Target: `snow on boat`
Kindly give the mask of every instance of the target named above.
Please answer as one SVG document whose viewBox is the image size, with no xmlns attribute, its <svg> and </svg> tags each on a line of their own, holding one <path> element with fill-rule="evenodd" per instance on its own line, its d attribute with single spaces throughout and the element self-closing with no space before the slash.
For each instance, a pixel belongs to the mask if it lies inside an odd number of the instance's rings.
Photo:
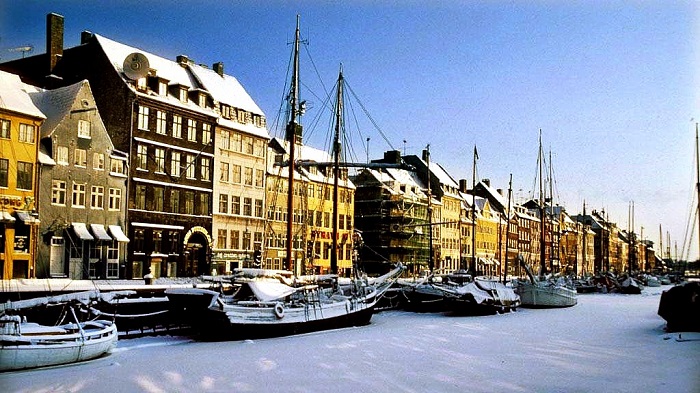
<svg viewBox="0 0 700 393">
<path fill-rule="evenodd" d="M 55 326 L 47 326 L 24 321 L 19 315 L 0 315 L 0 371 L 16 370 L 72 363 L 97 358 L 110 352 L 116 345 L 118 338 L 116 325 L 112 321 L 100 320 L 78 322 L 74 309 L 70 306 L 70 312 L 76 322 Z"/>
<path fill-rule="evenodd" d="M 518 256 L 518 260 L 525 269 L 530 281 L 518 280 L 513 280 L 513 288 L 520 297 L 522 307 L 541 308 L 555 308 L 570 307 L 577 304 L 577 292 L 573 285 L 570 286 L 563 278 L 558 279 L 540 280 L 535 277 L 530 268 L 524 261 L 522 256 Z"/>
<path fill-rule="evenodd" d="M 267 280 L 250 280 L 238 283 L 233 295 L 225 295 L 216 291 L 194 288 L 176 288 L 166 290 L 173 312 L 180 314 L 188 321 L 203 340 L 241 339 L 284 336 L 315 331 L 365 325 L 369 323 L 377 303 L 404 269 L 401 265 L 379 278 L 373 279 L 371 284 L 365 279 L 354 279 L 352 284 L 325 288 L 318 285 L 291 286 L 284 283 Z"/>
</svg>

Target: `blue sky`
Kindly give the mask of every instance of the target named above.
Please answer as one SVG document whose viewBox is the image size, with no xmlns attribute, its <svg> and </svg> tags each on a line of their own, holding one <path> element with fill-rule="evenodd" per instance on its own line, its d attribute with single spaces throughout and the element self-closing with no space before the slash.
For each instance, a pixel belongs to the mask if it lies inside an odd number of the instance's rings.
<svg viewBox="0 0 700 393">
<path fill-rule="evenodd" d="M 680 255 L 689 244 L 692 258 L 697 257 L 697 229 L 694 242 L 686 243 L 685 236 L 693 202 L 695 122 L 700 120 L 700 36 L 700 3 L 692 1 L 548 1 L 522 2 L 488 1 L 387 2 L 371 1 L 236 1 L 113 1 L 109 2 L 0 0 L 0 61 L 19 56 L 7 49 L 31 44 L 36 54 L 45 52 L 45 15 L 51 11 L 65 16 L 65 47 L 77 46 L 81 30 L 87 30 L 167 58 L 185 54 L 199 63 L 225 62 L 225 72 L 238 78 L 266 114 L 271 126 L 281 109 L 296 16 L 300 13 L 302 37 L 308 41 L 301 58 L 302 97 L 311 103 L 305 123 L 310 145 L 325 148 L 328 121 L 314 119 L 324 106 L 324 89 L 331 90 L 341 63 L 347 83 L 389 141 L 389 145 L 364 119 L 359 105 L 354 106 L 363 133 L 354 150 L 363 161 L 367 144 L 371 158 L 379 158 L 383 151 L 393 148 L 417 155 L 429 143 L 432 159 L 442 164 L 456 179 L 472 177 L 472 153 L 475 143 L 479 150 L 478 178 L 490 178 L 493 185 L 507 190 L 510 173 L 515 194 L 526 195 L 533 191 L 537 166 L 537 141 L 540 128 L 545 150 L 552 151 L 556 199 L 571 213 L 580 212 L 585 199 L 588 209 L 605 210 L 623 229 L 627 229 L 629 204 L 635 202 L 635 231 L 658 243 L 661 224 L 665 243 L 667 230 Z"/>
</svg>

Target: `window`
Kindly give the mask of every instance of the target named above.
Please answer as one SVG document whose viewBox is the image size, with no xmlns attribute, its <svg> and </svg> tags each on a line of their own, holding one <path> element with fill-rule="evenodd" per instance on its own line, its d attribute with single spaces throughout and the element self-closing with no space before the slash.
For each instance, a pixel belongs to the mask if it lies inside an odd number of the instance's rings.
<svg viewBox="0 0 700 393">
<path fill-rule="evenodd" d="M 246 230 L 243 234 L 243 249 L 246 250 L 250 250 L 251 248 L 251 234 L 250 232 Z"/>
<path fill-rule="evenodd" d="M 240 213 L 240 197 L 238 196 L 232 196 L 231 199 L 231 214 L 234 214 L 239 215 Z"/>
<path fill-rule="evenodd" d="M 119 159 L 111 158 L 110 161 L 110 172 L 114 174 L 125 174 L 125 170 L 124 161 Z"/>
<path fill-rule="evenodd" d="M 147 90 L 147 81 L 145 77 L 143 78 L 139 78 L 137 81 L 137 88 L 140 90 Z"/>
<path fill-rule="evenodd" d="M 172 136 L 175 138 L 181 138 L 182 136 L 182 117 L 178 115 L 173 115 L 172 132 Z"/>
<path fill-rule="evenodd" d="M 264 171 L 259 169 L 256 169 L 255 172 L 255 187 L 263 188 L 264 175 Z"/>
<path fill-rule="evenodd" d="M 222 117 L 227 118 L 225 119 L 230 119 L 231 115 L 231 107 L 228 105 L 224 104 L 220 104 L 220 109 Z"/>
<path fill-rule="evenodd" d="M 179 190 L 171 190 L 170 195 L 170 211 L 174 213 L 179 213 L 179 209 L 180 195 Z"/>
<path fill-rule="evenodd" d="M 205 181 L 209 181 L 210 179 L 210 159 L 205 157 L 200 159 L 200 164 L 201 180 Z"/>
<path fill-rule="evenodd" d="M 180 233 L 176 231 L 169 231 L 169 237 L 170 249 L 171 253 L 177 252 L 179 250 L 180 238 Z"/>
<path fill-rule="evenodd" d="M 82 183 L 73 183 L 72 196 L 72 207 L 85 207 L 85 203 L 86 195 L 85 197 L 86 189 L 86 184 Z"/>
<path fill-rule="evenodd" d="M 179 91 L 179 100 L 186 103 L 188 101 L 187 92 L 187 88 L 185 87 L 181 87 Z"/>
<path fill-rule="evenodd" d="M 104 186 L 91 186 L 91 209 L 104 209 Z"/>
<path fill-rule="evenodd" d="M 121 209 L 121 201 L 122 189 L 110 188 L 109 190 L 109 194 L 108 209 L 113 211 L 117 211 Z"/>
<path fill-rule="evenodd" d="M 6 119 L 0 119 L 0 138 L 6 139 L 10 139 L 10 130 L 11 124 L 10 120 Z"/>
<path fill-rule="evenodd" d="M 240 184 L 241 182 L 241 166 L 239 165 L 233 165 L 232 168 L 232 177 L 231 181 L 235 183 Z"/>
<path fill-rule="evenodd" d="M 149 108 L 147 107 L 141 106 L 139 107 L 138 118 L 138 128 L 142 130 L 148 131 L 149 129 Z"/>
<path fill-rule="evenodd" d="M 210 215 L 210 208 L 209 210 L 210 202 L 210 198 L 209 194 L 205 193 L 201 193 L 200 195 L 199 193 L 199 214 L 202 215 Z"/>
<path fill-rule="evenodd" d="M 68 147 L 66 146 L 56 146 L 55 157 L 55 161 L 60 165 L 68 165 L 69 161 L 68 154 Z"/>
<path fill-rule="evenodd" d="M 239 109 L 238 111 L 237 109 L 237 119 L 239 123 L 245 123 L 246 119 L 246 115 L 245 111 Z"/>
<path fill-rule="evenodd" d="M 228 130 L 222 130 L 221 133 L 220 143 L 220 147 L 223 149 L 230 149 L 231 140 L 230 133 Z"/>
<path fill-rule="evenodd" d="M 237 133 L 233 133 L 232 135 L 232 139 L 231 150 L 238 152 L 240 152 L 242 147 L 242 138 L 241 134 Z"/>
<path fill-rule="evenodd" d="M 9 160 L 7 159 L 0 158 L 0 187 L 8 187 L 9 169 Z"/>
<path fill-rule="evenodd" d="M 227 243 L 226 245 L 228 232 L 226 229 L 218 229 L 217 243 L 217 247 L 221 249 L 226 249 L 227 247 Z"/>
<path fill-rule="evenodd" d="M 155 171 L 158 172 L 163 173 L 165 170 L 165 149 L 163 148 L 155 148 L 155 162 L 156 166 Z"/>
<path fill-rule="evenodd" d="M 203 123 L 202 128 L 202 144 L 209 144 L 211 141 L 211 125 L 206 123 Z"/>
<path fill-rule="evenodd" d="M 19 128 L 19 141 L 27 143 L 34 143 L 35 139 L 35 132 L 36 126 L 28 124 L 20 123 Z"/>
<path fill-rule="evenodd" d="M 252 155 L 253 153 L 253 141 L 252 137 L 245 137 L 244 140 L 244 153 Z"/>
<path fill-rule="evenodd" d="M 137 146 L 137 169 L 147 170 L 147 146 L 141 144 Z"/>
<path fill-rule="evenodd" d="M 185 191 L 185 209 L 184 213 L 187 214 L 194 214 L 194 193 L 191 191 Z"/>
<path fill-rule="evenodd" d="M 254 153 L 255 156 L 262 157 L 264 156 L 265 148 L 265 144 L 263 140 L 255 140 L 255 144 Z"/>
<path fill-rule="evenodd" d="M 171 167 L 170 174 L 175 177 L 179 177 L 181 173 L 181 153 L 179 152 L 172 152 L 171 155 Z"/>
<path fill-rule="evenodd" d="M 202 93 L 201 92 L 198 96 L 198 105 L 201 107 L 206 107 L 206 95 Z"/>
<path fill-rule="evenodd" d="M 245 181 L 245 185 L 249 185 L 252 186 L 253 184 L 253 168 L 247 167 L 245 167 L 244 170 L 245 178 L 244 176 Z"/>
<path fill-rule="evenodd" d="M 196 173 L 195 156 L 193 155 L 186 155 L 186 163 L 187 167 L 186 172 L 186 177 L 190 179 L 195 179 Z"/>
<path fill-rule="evenodd" d="M 146 206 L 146 186 L 144 185 L 137 185 L 136 187 L 135 200 L 135 208 L 145 210 Z"/>
<path fill-rule="evenodd" d="M 61 180 L 52 180 L 52 204 L 59 205 L 65 205 L 66 201 L 66 182 Z"/>
<path fill-rule="evenodd" d="M 263 200 L 259 199 L 256 199 L 255 202 L 255 216 L 258 217 L 262 218 L 263 216 Z"/>
<path fill-rule="evenodd" d="M 87 167 L 87 151 L 84 149 L 75 148 L 74 161 L 74 165 L 80 167 Z"/>
<path fill-rule="evenodd" d="M 89 121 L 80 119 L 82 120 L 78 120 L 78 137 L 81 138 L 91 138 L 91 125 Z"/>
<path fill-rule="evenodd" d="M 220 165 L 220 181 L 227 182 L 229 181 L 229 163 L 225 162 L 221 162 Z"/>
<path fill-rule="evenodd" d="M 196 130 L 197 124 L 196 120 L 190 119 L 188 119 L 187 124 L 187 137 L 189 141 L 197 142 L 196 141 Z"/>
<path fill-rule="evenodd" d="M 237 230 L 231 230 L 230 233 L 230 248 L 233 249 L 239 249 L 240 247 L 240 232 Z"/>
<path fill-rule="evenodd" d="M 161 96 L 167 96 L 167 83 L 163 82 L 165 81 L 160 80 L 158 83 L 158 94 Z"/>
<path fill-rule="evenodd" d="M 17 164 L 17 188 L 24 190 L 32 190 L 33 180 L 33 163 L 18 161 Z"/>
<path fill-rule="evenodd" d="M 245 197 L 244 199 L 243 208 L 243 215 L 248 216 L 252 216 L 252 198 Z"/>
<path fill-rule="evenodd" d="M 162 187 L 154 187 L 153 190 L 153 211 L 157 211 L 159 212 L 163 211 L 164 199 L 164 188 Z"/>
<path fill-rule="evenodd" d="M 156 113 L 156 133 L 160 134 L 165 135 L 166 133 L 167 128 L 166 113 L 163 111 L 158 110 Z"/>
<path fill-rule="evenodd" d="M 228 213 L 228 195 L 226 194 L 220 194 L 219 197 L 219 213 Z"/>
<path fill-rule="evenodd" d="M 157 253 L 158 253 L 162 251 L 162 245 L 163 231 L 161 230 L 154 230 L 153 233 L 153 251 Z"/>
<path fill-rule="evenodd" d="M 145 231 L 142 229 L 134 229 L 134 233 L 133 246 L 134 252 L 142 252 L 144 251 L 145 239 Z"/>
<path fill-rule="evenodd" d="M 105 162 L 105 157 L 103 153 L 94 153 L 93 156 L 93 169 L 98 170 L 104 170 Z"/>
</svg>

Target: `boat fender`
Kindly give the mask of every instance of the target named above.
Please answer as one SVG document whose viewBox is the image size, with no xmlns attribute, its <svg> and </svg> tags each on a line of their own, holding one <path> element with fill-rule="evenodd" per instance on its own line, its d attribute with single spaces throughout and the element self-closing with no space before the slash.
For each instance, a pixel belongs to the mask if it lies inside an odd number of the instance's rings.
<svg viewBox="0 0 700 393">
<path fill-rule="evenodd" d="M 278 303 L 275 304 L 274 308 L 274 312 L 275 316 L 279 319 L 282 319 L 284 316 L 284 308 L 283 304 L 278 302 Z"/>
</svg>

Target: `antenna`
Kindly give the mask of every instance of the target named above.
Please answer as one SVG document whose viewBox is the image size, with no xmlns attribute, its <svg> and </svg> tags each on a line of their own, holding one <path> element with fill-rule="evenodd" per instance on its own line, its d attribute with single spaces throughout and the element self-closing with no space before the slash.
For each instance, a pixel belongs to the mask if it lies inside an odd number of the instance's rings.
<svg viewBox="0 0 700 393">
<path fill-rule="evenodd" d="M 7 51 L 12 52 L 21 52 L 22 54 L 22 58 L 24 58 L 27 53 L 31 53 L 34 49 L 33 45 L 29 44 L 28 45 L 17 47 L 7 49 Z"/>
<path fill-rule="evenodd" d="M 146 76 L 148 72 L 149 68 L 149 62 L 146 56 L 143 53 L 135 52 L 128 55 L 125 59 L 123 65 L 123 71 L 126 77 L 132 80 L 137 80 Z"/>
</svg>

